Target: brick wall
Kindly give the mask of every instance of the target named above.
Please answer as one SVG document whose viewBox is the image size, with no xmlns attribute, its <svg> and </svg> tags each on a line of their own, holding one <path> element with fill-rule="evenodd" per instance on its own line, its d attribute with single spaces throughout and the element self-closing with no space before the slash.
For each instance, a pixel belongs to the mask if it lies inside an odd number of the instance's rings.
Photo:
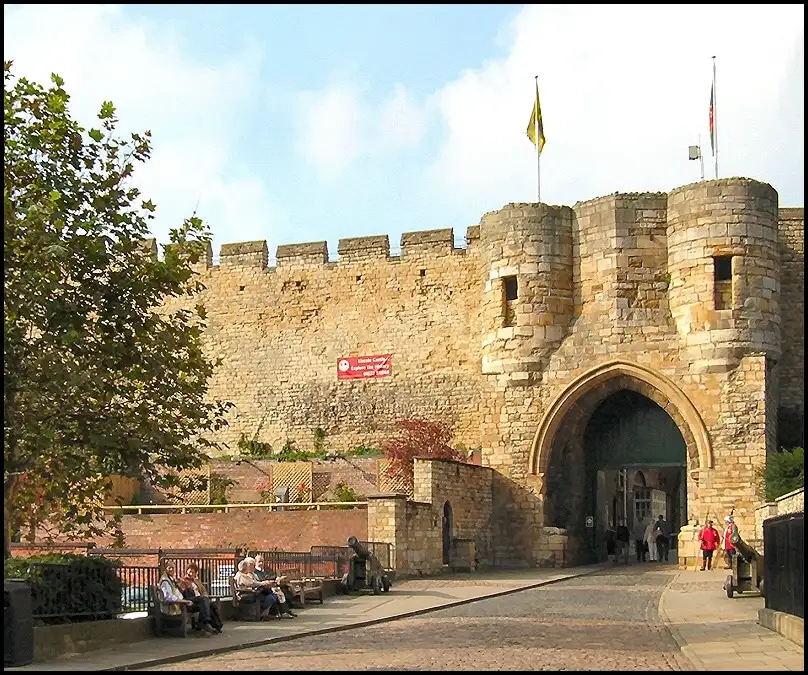
<svg viewBox="0 0 808 675">
<path fill-rule="evenodd" d="M 234 510 L 227 513 L 180 513 L 145 515 L 127 515 L 123 517 L 121 527 L 125 536 L 125 545 L 130 548 L 234 548 L 245 545 L 249 548 L 262 550 L 307 551 L 314 545 L 345 546 L 348 537 L 353 535 L 362 540 L 367 540 L 367 510 L 360 509 L 270 512 L 266 509 L 250 509 Z M 99 547 L 111 546 L 113 540 L 100 538 L 96 542 Z"/>
</svg>

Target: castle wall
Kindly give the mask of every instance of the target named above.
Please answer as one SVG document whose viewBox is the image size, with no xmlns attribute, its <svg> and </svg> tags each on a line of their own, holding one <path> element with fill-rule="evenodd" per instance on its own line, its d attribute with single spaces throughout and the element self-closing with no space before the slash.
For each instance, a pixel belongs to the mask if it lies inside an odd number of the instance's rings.
<svg viewBox="0 0 808 675">
<path fill-rule="evenodd" d="M 781 308 L 782 356 L 775 369 L 775 377 L 778 383 L 779 397 L 779 407 L 782 414 L 781 427 L 790 426 L 781 430 L 792 446 L 803 444 L 804 390 L 804 301 L 805 296 L 804 281 L 805 272 L 804 251 L 804 208 L 781 208 L 779 214 L 779 244 L 781 284 Z"/>
<path fill-rule="evenodd" d="M 204 342 L 208 355 L 222 360 L 210 384 L 210 396 L 236 403 L 222 438 L 233 450 L 241 434 L 273 444 L 277 451 L 287 438 L 295 440 L 299 448 L 310 449 L 315 428 L 324 429 L 326 450 L 343 450 L 362 445 L 379 446 L 397 419 L 419 417 L 453 424 L 457 442 L 472 448 L 479 445 L 479 342 L 478 317 L 481 293 L 474 233 L 470 232 L 467 249 L 454 249 L 451 229 L 403 234 L 401 256 L 390 256 L 387 237 L 370 237 L 340 240 L 340 261 L 328 264 L 326 242 L 278 246 L 277 267 L 268 268 L 265 241 L 223 246 L 219 265 L 201 271 L 201 280 L 206 287 L 198 299 L 205 305 L 208 325 Z M 369 380 L 337 381 L 336 363 L 340 357 L 392 353 L 392 377 Z"/>
<path fill-rule="evenodd" d="M 508 479 L 500 482 L 501 509 L 515 508 L 509 527 L 501 530 L 501 543 L 532 541 L 532 558 L 539 562 L 552 553 L 541 526 L 548 525 L 544 505 L 547 477 L 541 467 L 529 466 L 536 430 L 571 384 L 604 363 L 636 364 L 649 374 L 633 374 L 618 385 L 634 388 L 658 403 L 674 417 L 688 443 L 688 516 L 695 520 L 706 510 L 724 514 L 734 507 L 740 523 L 752 516 L 756 503 L 756 470 L 762 467 L 775 430 L 771 401 L 776 401 L 776 379 L 766 372 L 780 355 L 777 196 L 769 186 L 740 178 L 682 187 L 669 196 L 656 194 L 618 194 L 575 205 L 572 223 L 572 249 L 569 254 L 574 288 L 574 311 L 562 339 L 528 391 L 511 380 L 486 378 L 483 404 L 491 410 L 492 425 L 484 430 L 483 461 Z M 574 404 L 587 390 L 582 389 L 565 403 L 568 423 L 557 431 L 550 454 L 573 453 L 564 487 L 570 503 L 580 508 L 584 486 L 575 471 L 584 462 L 576 437 L 597 403 L 597 397 L 582 407 Z M 733 282 L 727 310 L 716 311 L 713 255 L 734 255 Z M 487 241 L 486 224 L 498 222 L 498 212 L 487 214 L 481 225 L 481 242 Z M 592 381 L 591 391 L 602 390 L 608 380 Z M 523 554 L 512 547 L 502 552 L 515 558 Z M 503 219 L 509 219 L 511 206 L 503 208 Z M 707 441 L 695 438 L 701 430 Z M 706 459 L 699 456 L 708 444 Z"/>
<path fill-rule="evenodd" d="M 220 265 L 200 264 L 208 319 L 206 350 L 222 360 L 211 385 L 211 395 L 237 404 L 223 439 L 233 444 L 242 433 L 279 445 L 288 437 L 307 447 L 317 426 L 326 431 L 326 449 L 379 444 L 402 416 L 438 419 L 455 425 L 455 443 L 481 448 L 481 463 L 491 472 L 490 503 L 468 511 L 489 529 L 490 540 L 476 544 L 493 564 L 568 564 L 583 551 L 578 535 L 583 506 L 584 426 L 600 401 L 611 391 L 632 388 L 659 404 L 676 423 L 686 444 L 688 519 L 735 511 L 740 527 L 753 527 L 756 474 L 777 444 L 778 409 L 803 420 L 804 219 L 802 209 L 780 209 L 773 187 L 750 179 L 732 178 L 686 185 L 669 193 L 613 194 L 573 205 L 512 204 L 483 216 L 479 226 L 468 228 L 466 249 L 454 249 L 450 229 L 402 235 L 401 256 L 390 256 L 387 236 L 340 240 L 338 262 L 330 263 L 325 242 L 278 247 L 276 268 L 267 268 L 267 244 L 255 241 L 223 248 Z M 368 513 L 370 528 L 399 549 L 401 565 L 427 570 L 440 549 L 434 521 L 440 496 L 429 481 L 430 492 L 411 502 L 395 495 L 370 499 Z M 338 383 L 335 366 L 342 355 L 392 354 L 392 378 Z M 547 509 L 548 468 L 560 460 L 566 505 L 578 519 L 561 529 L 548 522 L 550 512 L 561 513 L 558 499 Z M 420 553 L 406 552 L 406 540 L 424 532 Z M 469 538 L 482 536 L 471 526 Z"/>
</svg>

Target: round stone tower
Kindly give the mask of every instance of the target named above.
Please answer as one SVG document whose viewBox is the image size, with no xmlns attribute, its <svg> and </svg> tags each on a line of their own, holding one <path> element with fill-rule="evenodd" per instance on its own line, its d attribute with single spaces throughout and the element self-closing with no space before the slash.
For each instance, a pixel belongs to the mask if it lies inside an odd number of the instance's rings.
<svg viewBox="0 0 808 675">
<path fill-rule="evenodd" d="M 684 356 L 698 369 L 731 368 L 747 353 L 762 352 L 777 360 L 781 352 L 779 295 L 780 291 L 778 240 L 778 195 L 770 185 L 745 178 L 731 178 L 696 183 L 671 191 L 668 197 L 667 218 L 669 301 Z"/>
<path fill-rule="evenodd" d="M 482 373 L 497 376 L 511 384 L 529 384 L 539 379 L 549 357 L 566 334 L 573 310 L 572 259 L 572 209 L 565 207 L 521 203 L 510 204 L 499 210 L 485 214 L 480 222 L 480 252 L 485 282 L 481 321 L 483 327 L 482 350 Z"/>
</svg>

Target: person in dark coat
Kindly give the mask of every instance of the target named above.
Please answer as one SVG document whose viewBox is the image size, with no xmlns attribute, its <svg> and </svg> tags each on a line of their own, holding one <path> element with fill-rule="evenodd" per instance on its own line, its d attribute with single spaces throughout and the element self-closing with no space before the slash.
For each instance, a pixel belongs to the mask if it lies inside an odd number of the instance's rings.
<svg viewBox="0 0 808 675">
<path fill-rule="evenodd" d="M 626 565 L 628 562 L 629 546 L 631 535 L 630 531 L 626 525 L 624 520 L 620 520 L 616 532 L 616 549 L 615 562 L 621 561 Z"/>
</svg>

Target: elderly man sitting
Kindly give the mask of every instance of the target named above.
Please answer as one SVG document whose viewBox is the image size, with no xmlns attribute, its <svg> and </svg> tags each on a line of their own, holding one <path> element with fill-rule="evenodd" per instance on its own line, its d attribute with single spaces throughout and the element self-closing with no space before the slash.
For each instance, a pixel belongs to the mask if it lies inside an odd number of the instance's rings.
<svg viewBox="0 0 808 675">
<path fill-rule="evenodd" d="M 260 581 L 270 581 L 272 590 L 278 597 L 280 602 L 280 606 L 284 613 L 292 617 L 298 616 L 291 610 L 291 601 L 294 596 L 295 592 L 299 592 L 299 588 L 291 584 L 286 577 L 277 575 L 275 572 L 266 570 L 264 566 L 264 556 L 260 553 L 255 554 L 255 568 L 253 574 Z"/>
<path fill-rule="evenodd" d="M 272 590 L 273 582 L 267 581 L 259 581 L 255 575 L 255 558 L 248 557 L 239 562 L 237 572 L 234 577 L 236 590 L 247 590 L 255 592 L 260 603 L 262 620 L 267 620 L 273 612 L 280 618 L 288 611 L 288 605 L 283 607 L 279 598 Z"/>
</svg>

